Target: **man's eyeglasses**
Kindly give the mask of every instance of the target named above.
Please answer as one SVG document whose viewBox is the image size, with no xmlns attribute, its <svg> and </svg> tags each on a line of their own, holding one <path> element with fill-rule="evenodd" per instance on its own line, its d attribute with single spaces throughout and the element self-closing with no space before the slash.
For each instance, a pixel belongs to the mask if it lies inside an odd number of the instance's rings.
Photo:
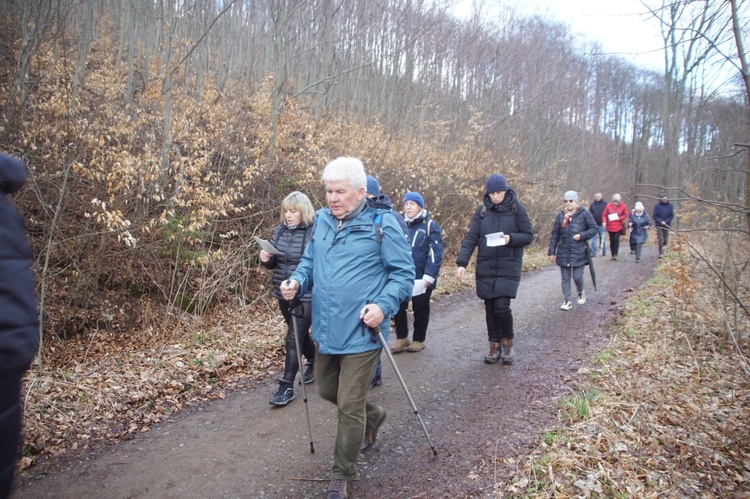
<svg viewBox="0 0 750 499">
<path fill-rule="evenodd" d="M 563 201 L 569 203 L 573 203 L 576 201 L 571 199 L 567 199 Z"/>
</svg>

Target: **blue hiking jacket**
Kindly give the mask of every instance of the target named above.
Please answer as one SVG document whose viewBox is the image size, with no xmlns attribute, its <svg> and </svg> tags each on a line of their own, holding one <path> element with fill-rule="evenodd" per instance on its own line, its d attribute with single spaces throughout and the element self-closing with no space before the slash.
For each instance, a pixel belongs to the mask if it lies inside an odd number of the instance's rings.
<svg viewBox="0 0 750 499">
<path fill-rule="evenodd" d="M 648 214 L 644 211 L 640 216 L 634 212 L 630 216 L 630 221 L 633 224 L 631 230 L 629 240 L 630 244 L 645 244 L 648 238 L 647 228 L 651 227 L 651 223 Z"/>
<path fill-rule="evenodd" d="M 312 294 L 312 334 L 320 353 L 331 355 L 360 353 L 381 348 L 380 342 L 373 342 L 359 314 L 368 303 L 378 304 L 385 316 L 380 328 L 387 341 L 391 316 L 397 312 L 401 302 L 410 297 L 415 279 L 414 267 L 410 249 L 399 225 L 388 209 L 366 207 L 337 232 L 337 220 L 327 207 L 319 210 L 313 237 L 307 246 L 300 262 L 291 278 L 300 283 L 299 294 L 303 294 L 314 283 Z M 376 231 L 376 215 L 379 215 L 382 235 L 379 243 Z"/>
<path fill-rule="evenodd" d="M 664 221 L 669 226 L 671 226 L 674 216 L 674 210 L 673 205 L 669 201 L 665 203 L 661 201 L 655 204 L 653 211 L 654 222 L 657 227 L 661 227 L 661 222 Z"/>
<path fill-rule="evenodd" d="M 411 246 L 412 257 L 415 265 L 415 274 L 417 279 L 427 278 L 433 289 L 437 286 L 437 281 L 443 259 L 443 242 L 440 225 L 429 217 L 429 212 L 423 208 L 421 212 L 413 221 L 405 220 L 408 228 L 408 239 Z"/>
</svg>

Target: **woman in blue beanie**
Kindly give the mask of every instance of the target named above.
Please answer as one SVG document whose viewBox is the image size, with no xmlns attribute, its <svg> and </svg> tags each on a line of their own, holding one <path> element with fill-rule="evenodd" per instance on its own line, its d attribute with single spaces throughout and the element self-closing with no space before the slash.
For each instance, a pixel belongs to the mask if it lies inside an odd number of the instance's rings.
<svg viewBox="0 0 750 499">
<path fill-rule="evenodd" d="M 476 209 L 458 255 L 456 277 L 461 282 L 474 250 L 478 248 L 476 263 L 476 291 L 478 296 L 484 300 L 489 342 L 489 354 L 483 359 L 487 363 L 496 363 L 500 358 L 505 365 L 513 361 L 513 319 L 510 302 L 516 295 L 520 281 L 524 247 L 529 245 L 535 237 L 528 213 L 502 175 L 492 174 L 487 180 L 482 204 Z"/>
<path fill-rule="evenodd" d="M 408 238 L 415 267 L 415 275 L 426 287 L 423 291 L 402 302 L 399 310 L 394 317 L 397 341 L 390 349 L 394 354 L 406 350 L 410 352 L 420 352 L 425 346 L 426 335 L 429 321 L 431 295 L 437 284 L 437 280 L 443 260 L 443 241 L 440 225 L 429 217 L 429 212 L 424 207 L 424 198 L 417 192 L 408 192 L 403 198 L 404 210 L 404 216 L 408 230 Z M 410 300 L 412 304 L 413 316 L 413 333 L 411 343 L 408 337 L 408 328 L 407 311 Z"/>
</svg>

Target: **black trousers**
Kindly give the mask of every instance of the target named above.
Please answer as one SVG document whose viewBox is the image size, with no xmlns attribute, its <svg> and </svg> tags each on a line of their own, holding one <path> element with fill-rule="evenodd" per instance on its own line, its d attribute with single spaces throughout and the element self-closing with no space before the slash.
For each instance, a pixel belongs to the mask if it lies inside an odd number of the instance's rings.
<svg viewBox="0 0 750 499">
<path fill-rule="evenodd" d="M 22 376 L 14 376 L 9 379 L 0 381 L 0 499 L 4 499 L 9 496 L 18 457 L 22 419 L 21 414 L 20 395 Z"/>
<path fill-rule="evenodd" d="M 510 308 L 511 297 L 503 296 L 484 300 L 489 341 L 497 343 L 502 339 L 513 339 L 514 337 L 512 312 Z"/>
<path fill-rule="evenodd" d="M 426 338 L 426 334 L 429 322 L 430 308 L 430 299 L 433 289 L 431 285 L 424 293 L 411 298 L 414 322 L 413 329 L 413 341 L 424 342 Z M 400 308 L 394 317 L 396 333 L 399 340 L 408 337 L 408 328 L 407 311 L 410 299 L 401 303 Z"/>
<path fill-rule="evenodd" d="M 611 256 L 614 257 L 618 256 L 619 251 L 620 237 L 620 231 L 616 232 L 608 232 L 610 240 L 610 248 Z"/>
<path fill-rule="evenodd" d="M 290 304 L 285 300 L 279 300 L 279 306 L 287 325 L 287 333 L 285 341 L 285 364 L 283 378 L 286 381 L 293 382 L 297 372 L 300 368 L 299 363 L 294 335 L 294 325 L 291 320 L 297 320 L 298 337 L 301 350 L 307 362 L 314 362 L 315 356 L 315 347 L 310 332 L 312 314 L 311 307 L 311 303 L 302 303 L 303 313 L 301 317 L 293 317 L 290 310 Z"/>
</svg>

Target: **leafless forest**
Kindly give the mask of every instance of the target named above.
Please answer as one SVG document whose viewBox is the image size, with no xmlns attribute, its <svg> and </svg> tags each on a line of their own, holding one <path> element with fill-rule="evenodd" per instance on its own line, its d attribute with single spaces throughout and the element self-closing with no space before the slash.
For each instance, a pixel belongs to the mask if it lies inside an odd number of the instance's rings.
<svg viewBox="0 0 750 499">
<path fill-rule="evenodd" d="M 748 2 L 668 2 L 654 6 L 653 15 L 662 21 L 665 66 L 662 73 L 640 69 L 572 35 L 569 28 L 552 20 L 477 7 L 469 21 L 450 16 L 451 2 L 407 0 L 193 0 L 4 0 L 2 4 L 2 148 L 25 159 L 30 171 L 29 187 L 15 199 L 27 222 L 36 257 L 45 333 L 61 338 L 93 328 L 125 330 L 150 324 L 167 309 L 203 312 L 217 300 L 253 301 L 255 255 L 249 236 L 266 233 L 276 222 L 279 200 L 292 189 L 304 190 L 320 205 L 319 169 L 336 155 L 358 155 L 397 203 L 406 190 L 420 190 L 445 229 L 449 250 L 454 250 L 488 173 L 503 172 L 529 207 L 542 243 L 561 191 L 576 188 L 590 200 L 594 191 L 621 192 L 629 203 L 641 198 L 650 207 L 657 193 L 665 189 L 680 207 L 682 228 L 739 230 L 747 235 L 750 131 L 746 43 Z"/>
<path fill-rule="evenodd" d="M 40 304 L 40 353 L 27 397 L 25 467 L 40 455 L 63 454 L 72 427 L 81 443 L 98 431 L 117 436 L 137 431 L 197 393 L 207 393 L 230 370 L 256 374 L 267 368 L 280 347 L 278 318 L 268 296 L 268 275 L 259 267 L 252 235 L 267 236 L 278 221 L 280 200 L 294 188 L 307 193 L 319 207 L 323 204 L 320 173 L 326 162 L 339 155 L 359 156 L 397 206 L 406 190 L 420 191 L 435 219 L 441 222 L 450 262 L 490 173 L 503 172 L 529 210 L 542 249 L 563 191 L 576 188 L 588 203 L 596 192 L 621 193 L 628 206 L 640 199 L 650 212 L 658 193 L 666 190 L 679 211 L 675 237 L 689 257 L 675 282 L 691 282 L 696 266 L 711 280 L 726 342 L 747 316 L 747 244 L 750 215 L 750 76 L 746 50 L 750 4 L 747 0 L 648 2 L 663 31 L 664 70 L 643 70 L 573 34 L 567 26 L 545 18 L 519 16 L 512 8 L 492 9 L 478 5 L 466 21 L 451 16 L 454 1 L 432 0 L 0 0 L 0 148 L 25 160 L 30 182 L 12 199 L 23 215 L 33 249 Z M 220 355 L 207 325 L 198 331 L 187 327 L 203 320 L 231 332 Z M 679 305 L 687 307 L 697 286 L 678 285 Z M 239 310 L 236 316 L 214 313 L 219 308 Z"/>
</svg>

